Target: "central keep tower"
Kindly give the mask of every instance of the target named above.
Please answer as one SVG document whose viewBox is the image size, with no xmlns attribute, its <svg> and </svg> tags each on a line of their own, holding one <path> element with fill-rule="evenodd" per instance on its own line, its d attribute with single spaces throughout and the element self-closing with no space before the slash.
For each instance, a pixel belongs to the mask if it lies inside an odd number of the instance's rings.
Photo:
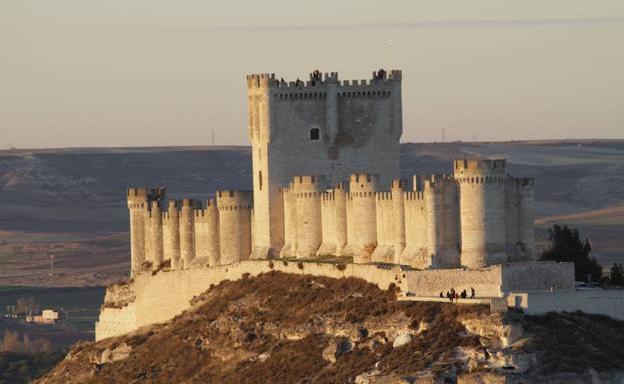
<svg viewBox="0 0 624 384">
<path fill-rule="evenodd" d="M 401 71 L 393 70 L 388 73 L 379 69 L 369 80 L 340 81 L 336 72 L 322 74 L 317 71 L 310 74 L 309 80 L 288 82 L 276 78 L 274 74 L 255 74 L 247 76 L 249 128 L 249 137 L 252 144 L 254 213 L 253 218 L 253 243 L 252 258 L 264 258 L 277 256 L 284 244 L 283 190 L 296 175 L 324 175 L 328 185 L 347 179 L 352 174 L 366 173 L 379 175 L 381 185 L 390 185 L 392 179 L 399 176 L 399 141 L 402 134 Z"/>
</svg>

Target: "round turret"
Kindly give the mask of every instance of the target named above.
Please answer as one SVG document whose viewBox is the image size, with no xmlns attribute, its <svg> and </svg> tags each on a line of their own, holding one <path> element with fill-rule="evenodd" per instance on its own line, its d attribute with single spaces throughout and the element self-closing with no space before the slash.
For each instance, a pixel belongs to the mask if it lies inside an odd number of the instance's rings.
<svg viewBox="0 0 624 384">
<path fill-rule="evenodd" d="M 194 210 L 198 205 L 197 201 L 189 199 L 183 199 L 181 203 L 180 216 L 180 246 L 181 266 L 185 269 L 190 267 L 191 263 L 195 256 L 194 240 Z"/>
<path fill-rule="evenodd" d="M 529 178 L 522 179 L 517 179 L 519 194 L 519 203 L 518 207 L 519 215 L 519 241 L 522 245 L 527 259 L 531 260 L 535 258 L 535 241 L 534 212 L 534 200 L 535 196 L 534 185 L 534 180 Z"/>
<path fill-rule="evenodd" d="M 407 181 L 398 179 L 392 181 L 392 187 L 391 189 L 393 205 L 393 221 L 394 243 L 394 258 L 392 262 L 396 264 L 401 264 L 400 256 L 406 245 L 405 211 L 404 206 L 404 193 L 407 188 Z"/>
<path fill-rule="evenodd" d="M 148 240 L 150 252 L 146 255 L 152 264 L 152 269 L 157 269 L 164 260 L 163 237 L 162 214 L 160 207 L 159 201 L 151 201 L 151 208 L 149 214 L 150 219 L 149 232 L 149 236 Z"/>
<path fill-rule="evenodd" d="M 297 235 L 294 253 L 296 257 L 303 258 L 313 257 L 320 246 L 322 241 L 321 200 L 321 196 L 323 188 L 321 178 L 317 176 L 297 176 L 293 178 L 293 191 L 295 196 L 296 212 L 296 227 Z"/>
<path fill-rule="evenodd" d="M 477 268 L 506 262 L 505 247 L 506 243 L 505 224 L 505 187 L 506 181 L 505 160 L 501 159 L 494 160 L 455 160 L 454 165 L 454 177 L 459 184 L 460 206 L 461 252 L 461 264 L 466 267 Z"/>
<path fill-rule="evenodd" d="M 345 251 L 345 255 L 352 256 L 355 263 L 367 263 L 371 262 L 371 255 L 377 244 L 376 211 L 376 194 L 378 179 L 378 175 L 362 174 L 355 174 L 350 176 L 349 191 L 347 203 L 347 219 L 348 241 Z"/>
<path fill-rule="evenodd" d="M 171 264 L 171 269 L 174 270 L 181 269 L 180 230 L 180 222 L 178 206 L 176 201 L 169 201 L 167 212 L 164 213 L 163 218 L 163 232 L 164 254 L 165 260 L 170 260 Z"/>
<path fill-rule="evenodd" d="M 219 220 L 217 207 L 215 199 L 208 199 L 205 211 L 206 231 L 206 252 L 208 256 L 209 265 L 212 266 L 221 264 L 220 256 L 219 225 Z"/>
<path fill-rule="evenodd" d="M 252 199 L 251 192 L 243 191 L 217 191 L 217 206 L 219 219 L 220 249 L 221 264 L 223 265 L 249 259 L 251 251 L 251 203 Z"/>
<path fill-rule="evenodd" d="M 338 183 L 333 189 L 330 189 L 323 193 L 321 199 L 322 243 L 316 255 L 326 255 L 341 256 L 346 245 L 347 241 L 346 199 L 346 192 L 342 183 Z"/>
<path fill-rule="evenodd" d="M 139 273 L 145 260 L 145 233 L 146 219 L 148 208 L 148 188 L 128 188 L 127 193 L 127 204 L 129 209 L 130 221 L 131 266 L 131 277 Z"/>
</svg>

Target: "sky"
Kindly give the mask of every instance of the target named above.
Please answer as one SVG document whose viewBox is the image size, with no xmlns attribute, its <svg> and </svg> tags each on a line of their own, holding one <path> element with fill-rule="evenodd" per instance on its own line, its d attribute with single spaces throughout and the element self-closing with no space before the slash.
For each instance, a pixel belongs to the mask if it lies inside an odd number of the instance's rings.
<svg viewBox="0 0 624 384">
<path fill-rule="evenodd" d="M 0 147 L 35 148 L 101 146 L 211 145 L 212 131 L 217 145 L 248 145 L 245 74 L 271 72 L 287 79 L 304 78 L 317 67 L 323 72 L 338 71 L 341 79 L 366 79 L 379 67 L 403 69 L 403 142 L 442 141 L 442 131 L 446 141 L 584 138 L 624 138 L 624 0 L 549 0 L 395 0 L 390 2 L 362 0 L 305 1 L 289 0 L 240 1 L 180 0 L 0 0 Z"/>
</svg>

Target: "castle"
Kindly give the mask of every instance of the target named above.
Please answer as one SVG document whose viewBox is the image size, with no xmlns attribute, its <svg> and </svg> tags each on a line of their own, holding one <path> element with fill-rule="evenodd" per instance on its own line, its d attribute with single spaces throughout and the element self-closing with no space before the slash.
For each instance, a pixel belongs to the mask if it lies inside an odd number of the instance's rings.
<svg viewBox="0 0 624 384">
<path fill-rule="evenodd" d="M 402 132 L 401 70 L 379 70 L 369 80 L 339 81 L 337 73 L 312 72 L 308 81 L 287 82 L 271 74 L 247 75 L 249 135 L 252 145 L 253 191 L 220 190 L 204 203 L 188 199 L 166 201 L 165 188 L 128 188 L 131 246 L 131 281 L 108 287 L 96 330 L 96 339 L 122 334 L 149 324 L 168 320 L 190 307 L 190 300 L 218 282 L 273 270 L 336 277 L 356 276 L 385 288 L 397 284 L 404 296 L 416 300 L 437 300 L 439 292 L 453 288 L 475 288 L 481 298 L 502 307 L 517 307 L 534 314 L 555 310 L 581 310 L 624 318 L 624 296 L 583 296 L 574 289 L 574 264 L 536 261 L 533 219 L 534 180 L 507 175 L 505 159 L 457 159 L 452 165 L 452 175 L 413 176 L 411 183 L 399 178 L 399 142 Z"/>
<path fill-rule="evenodd" d="M 370 80 L 339 82 L 337 73 L 311 73 L 309 81 L 287 83 L 271 74 L 251 75 L 247 77 L 249 105 L 249 137 L 252 144 L 253 174 L 253 191 L 219 191 L 205 203 L 186 199 L 170 202 L 164 207 L 165 189 L 129 188 L 128 205 L 130 210 L 132 274 L 159 269 L 166 260 L 172 270 L 203 266 L 223 265 L 246 259 L 289 258 L 309 259 L 325 255 L 353 257 L 353 263 L 385 263 L 411 266 L 418 269 L 467 267 L 476 268 L 513 261 L 530 260 L 534 254 L 533 205 L 533 180 L 517 179 L 506 174 L 505 160 L 458 160 L 453 163 L 453 175 L 414 176 L 411 184 L 399 178 L 399 141 L 402 132 L 401 71 L 395 70 L 386 75 L 383 71 L 375 72 Z"/>
</svg>

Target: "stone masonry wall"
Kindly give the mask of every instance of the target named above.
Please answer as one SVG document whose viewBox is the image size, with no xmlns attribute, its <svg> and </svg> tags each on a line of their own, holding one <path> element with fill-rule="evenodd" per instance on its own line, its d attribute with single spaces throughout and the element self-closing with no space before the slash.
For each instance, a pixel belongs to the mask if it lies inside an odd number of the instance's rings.
<svg viewBox="0 0 624 384">
<path fill-rule="evenodd" d="M 399 285 L 403 283 L 400 267 L 382 269 L 374 265 L 362 265 L 348 264 L 340 268 L 333 264 L 304 262 L 301 269 L 296 262 L 269 261 L 265 260 L 248 260 L 234 263 L 230 265 L 163 272 L 153 275 L 143 274 L 134 279 L 130 286 L 135 296 L 134 301 L 120 308 L 115 306 L 119 299 L 119 295 L 108 295 L 102 308 L 96 328 L 96 340 L 129 332 L 143 326 L 168 320 L 190 307 L 190 300 L 208 289 L 211 284 L 217 284 L 224 280 L 235 280 L 247 273 L 253 276 L 274 270 L 289 273 L 319 275 L 336 278 L 349 277 L 357 277 L 376 284 L 384 290 L 392 283 Z"/>
<path fill-rule="evenodd" d="M 514 292 L 506 296 L 507 306 L 509 307 L 522 309 L 526 314 L 533 315 L 539 315 L 551 312 L 558 312 L 565 311 L 569 312 L 580 311 L 587 313 L 609 316 L 615 319 L 624 320 L 624 292 L 620 290 L 600 290 L 578 291 L 573 290 L 559 291 L 556 290 L 552 292 L 548 291 L 530 292 Z"/>
<path fill-rule="evenodd" d="M 399 174 L 398 149 L 402 130 L 401 71 L 394 70 L 380 78 L 376 73 L 370 80 L 338 81 L 338 73 L 328 73 L 305 81 L 287 82 L 276 78 L 274 74 L 256 74 L 247 76 L 249 123 L 249 137 L 252 144 L 254 191 L 254 254 L 264 258 L 279 252 L 284 242 L 283 210 L 280 189 L 288 184 L 294 175 L 328 175 L 334 183 L 345 179 L 352 173 L 365 172 L 378 173 L 386 185 Z"/>
<path fill-rule="evenodd" d="M 522 268 L 526 271 L 530 270 L 533 275 L 525 275 L 524 285 L 517 277 L 524 272 L 520 269 L 513 270 L 513 265 L 499 265 L 477 270 L 453 269 L 425 270 L 405 270 L 397 266 L 382 267 L 370 264 L 346 264 L 339 268 L 336 264 L 309 262 L 289 262 L 278 260 L 248 260 L 225 265 L 184 270 L 160 272 L 153 276 L 149 274 L 138 275 L 130 285 L 109 287 L 96 329 L 96 339 L 122 334 L 146 325 L 167 321 L 190 307 L 190 300 L 208 289 L 211 284 L 217 284 L 224 280 L 235 280 L 248 273 L 253 276 L 275 270 L 287 273 L 304 274 L 325 276 L 333 278 L 356 277 L 378 285 L 381 289 L 387 289 L 391 283 L 400 287 L 402 292 L 424 297 L 437 297 L 441 291 L 445 292 L 451 288 L 457 290 L 475 288 L 478 297 L 499 297 L 503 295 L 503 287 L 511 286 L 517 289 L 549 286 L 552 276 L 565 271 L 571 267 L 552 263 L 534 262 L 525 264 Z"/>
<path fill-rule="evenodd" d="M 559 291 L 564 290 L 574 290 L 574 267 L 573 263 L 561 263 L 548 261 L 546 262 L 520 262 L 508 263 L 503 270 L 503 285 L 502 289 L 507 292 L 518 291 L 550 291 L 551 289 Z"/>
<path fill-rule="evenodd" d="M 406 274 L 407 282 L 410 292 L 413 292 L 416 296 L 437 297 L 441 291 L 444 294 L 452 288 L 459 292 L 465 288 L 469 293 L 471 287 L 474 288 L 478 297 L 499 297 L 502 293 L 502 267 L 499 265 L 486 268 L 473 270 L 461 269 L 445 269 L 418 271 L 411 271 Z"/>
</svg>

